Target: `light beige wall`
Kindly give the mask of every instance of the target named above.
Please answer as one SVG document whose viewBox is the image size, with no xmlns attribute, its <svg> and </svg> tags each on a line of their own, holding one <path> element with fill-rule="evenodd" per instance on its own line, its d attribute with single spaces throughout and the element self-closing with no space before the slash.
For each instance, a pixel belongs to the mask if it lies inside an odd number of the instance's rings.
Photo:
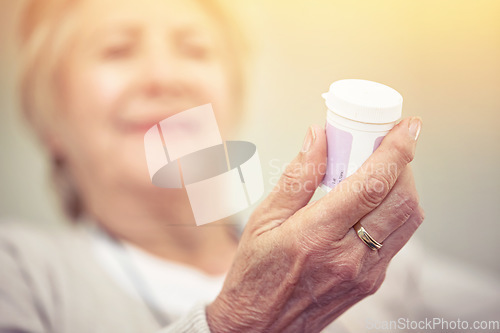
<svg viewBox="0 0 500 333">
<path fill-rule="evenodd" d="M 23 219 L 39 223 L 43 223 L 48 226 L 53 226 L 62 221 L 61 217 L 56 208 L 56 201 L 49 190 L 50 183 L 46 176 L 46 166 L 44 162 L 44 156 L 28 131 L 23 125 L 18 113 L 18 103 L 16 97 L 16 77 L 17 63 L 13 43 L 13 39 L 15 34 L 14 23 L 20 1 L 0 0 L 0 52 L 0 218 L 11 218 Z"/>
<path fill-rule="evenodd" d="M 240 137 L 255 142 L 259 149 L 269 190 L 277 168 L 291 159 L 298 150 L 308 125 L 312 123 L 324 124 L 325 110 L 320 94 L 326 90 L 332 81 L 345 78 L 362 78 L 382 82 L 400 91 L 404 98 L 404 115 L 422 115 L 424 127 L 414 164 L 414 171 L 427 219 L 417 236 L 430 248 L 448 253 L 500 276 L 499 245 L 497 238 L 500 231 L 500 109 L 500 2 L 495 0 L 441 0 L 437 1 L 367 0 L 344 1 L 224 0 L 235 7 L 245 22 L 254 48 L 255 64 L 245 127 Z M 14 0 L 0 0 L 1 39 L 0 120 L 0 214 L 53 221 L 58 219 L 53 203 L 46 195 L 40 155 L 20 126 L 17 118 L 12 77 L 14 60 L 4 45 L 11 35 L 9 23 Z M 456 240 L 464 240 L 468 245 L 462 244 Z"/>
<path fill-rule="evenodd" d="M 382 82 L 400 91 L 404 98 L 404 116 L 419 115 L 424 118 L 424 127 L 413 167 L 422 202 L 427 218 L 418 235 L 428 247 L 452 255 L 500 275 L 500 244 L 497 240 L 500 228 L 500 1 L 492 0 L 441 0 L 437 1 L 365 0 L 267 1 L 239 0 L 240 10 L 253 25 L 261 44 L 257 51 L 261 57 L 257 63 L 256 79 L 249 134 L 261 150 L 267 175 L 276 169 L 268 164 L 274 157 L 286 163 L 298 150 L 308 125 L 312 123 L 324 124 L 325 108 L 320 93 L 327 91 L 330 83 L 342 78 L 361 78 Z"/>
</svg>

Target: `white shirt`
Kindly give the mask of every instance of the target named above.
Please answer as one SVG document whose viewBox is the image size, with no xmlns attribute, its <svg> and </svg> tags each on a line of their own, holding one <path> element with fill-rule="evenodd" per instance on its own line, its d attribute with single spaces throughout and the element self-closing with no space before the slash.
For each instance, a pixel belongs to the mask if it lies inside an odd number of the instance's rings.
<svg viewBox="0 0 500 333">
<path fill-rule="evenodd" d="M 416 241 L 412 240 L 392 261 L 383 284 L 376 294 L 365 299 L 355 305 L 326 328 L 323 332 L 376 332 L 375 325 L 382 325 L 387 321 L 397 321 L 403 319 L 414 321 L 437 318 L 452 320 L 499 320 L 500 289 L 491 278 L 467 269 L 463 264 L 455 263 L 449 259 L 427 254 Z M 92 238 L 94 253 L 105 269 L 122 288 L 138 299 L 160 309 L 171 321 L 179 318 L 200 302 L 207 304 L 216 298 L 222 287 L 225 276 L 210 276 L 195 268 L 159 258 L 127 243 L 119 247 L 96 226 L 92 232 Z M 130 264 L 147 288 L 141 293 L 127 271 L 126 266 Z"/>
<path fill-rule="evenodd" d="M 209 303 L 214 300 L 221 290 L 226 275 L 211 276 L 193 267 L 157 257 L 129 243 L 121 242 L 122 246 L 115 243 L 97 227 L 91 229 L 94 254 L 103 267 L 121 287 L 140 301 L 148 303 L 162 312 L 172 321 L 176 320 L 200 303 Z"/>
</svg>

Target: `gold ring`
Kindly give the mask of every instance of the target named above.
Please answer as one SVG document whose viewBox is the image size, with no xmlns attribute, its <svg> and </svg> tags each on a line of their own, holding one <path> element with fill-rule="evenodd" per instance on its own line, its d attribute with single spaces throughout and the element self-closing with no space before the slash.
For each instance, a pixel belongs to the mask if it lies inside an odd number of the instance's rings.
<svg viewBox="0 0 500 333">
<path fill-rule="evenodd" d="M 359 222 L 353 226 L 353 227 L 356 232 L 358 236 L 369 248 L 373 250 L 377 250 L 381 248 L 382 244 L 378 242 L 369 235 L 367 231 L 363 228 Z"/>
</svg>

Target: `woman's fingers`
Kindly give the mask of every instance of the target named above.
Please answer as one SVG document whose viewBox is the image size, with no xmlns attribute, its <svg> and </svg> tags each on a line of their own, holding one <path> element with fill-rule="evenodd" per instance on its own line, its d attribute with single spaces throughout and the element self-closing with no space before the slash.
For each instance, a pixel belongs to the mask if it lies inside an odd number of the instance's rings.
<svg viewBox="0 0 500 333">
<path fill-rule="evenodd" d="M 381 243 L 393 232 L 404 224 L 408 219 L 418 208 L 419 200 L 414 180 L 410 166 L 407 166 L 400 175 L 393 188 L 387 196 L 378 207 L 361 219 L 360 223 L 369 234 L 377 241 Z"/>
<path fill-rule="evenodd" d="M 418 207 L 404 224 L 385 239 L 384 243 L 382 248 L 378 250 L 382 260 L 390 261 L 397 253 L 408 241 L 412 236 L 423 221 L 425 216 L 423 209 L 420 207 Z"/>
<path fill-rule="evenodd" d="M 355 302 L 374 291 L 380 284 L 387 266 L 384 258 L 389 259 L 406 243 L 423 219 L 418 208 L 405 223 L 405 214 L 397 215 L 404 205 L 399 202 L 409 203 L 415 194 L 412 176 L 407 166 L 414 156 L 417 135 L 421 123 L 418 118 L 404 119 L 387 136 L 379 147 L 358 172 L 345 180 L 326 196 L 313 204 L 306 206 L 314 191 L 321 181 L 325 170 L 319 170 L 326 158 L 326 140 L 323 128 L 314 127 L 305 141 L 303 150 L 287 169 L 273 192 L 254 212 L 241 239 L 234 263 L 226 278 L 223 289 L 217 298 L 207 309 L 207 319 L 213 328 L 221 325 L 231 331 L 239 331 L 250 328 L 257 331 L 263 331 L 275 328 L 276 331 L 309 329 L 319 331 L 327 320 L 331 321 Z M 379 220 L 389 221 L 389 228 L 377 230 L 379 237 L 387 237 L 379 253 L 368 249 L 357 237 L 352 226 L 364 217 L 369 226 L 376 226 Z M 286 221 L 280 228 L 275 227 Z"/>
<path fill-rule="evenodd" d="M 342 182 L 326 196 L 304 209 L 311 210 L 311 216 L 315 217 L 315 221 L 304 221 L 304 223 L 313 223 L 328 226 L 332 226 L 337 238 L 343 237 L 352 226 L 382 203 L 393 187 L 404 168 L 413 160 L 416 147 L 416 142 L 421 125 L 421 118 L 414 118 L 405 119 L 395 126 L 382 142 L 380 146 L 370 157 L 357 172 Z"/>
<path fill-rule="evenodd" d="M 309 128 L 303 143 L 302 150 L 293 161 L 289 164 L 280 178 L 277 184 L 269 195 L 255 211 L 254 214 L 259 214 L 260 218 L 253 221 L 252 227 L 260 229 L 267 229 L 272 228 L 280 224 L 308 203 L 320 183 L 323 179 L 326 159 L 326 137 L 324 128 L 314 125 Z"/>
</svg>

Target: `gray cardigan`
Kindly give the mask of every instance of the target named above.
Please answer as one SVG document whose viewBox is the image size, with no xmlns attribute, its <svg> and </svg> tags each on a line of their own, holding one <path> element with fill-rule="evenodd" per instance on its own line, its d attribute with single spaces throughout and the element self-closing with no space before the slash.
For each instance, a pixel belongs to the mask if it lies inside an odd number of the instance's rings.
<svg viewBox="0 0 500 333">
<path fill-rule="evenodd" d="M 159 333 L 176 332 L 210 332 L 206 321 L 205 306 L 201 304 L 191 310 L 189 314 L 166 327 L 160 327 L 146 306 L 123 291 L 103 269 L 92 255 L 88 236 L 83 229 L 75 227 L 53 230 L 43 230 L 21 224 L 1 222 L 0 227 L 0 333 L 12 332 L 51 333 L 67 332 L 76 333 L 102 332 L 107 333 L 118 332 L 122 333 L 155 332 Z"/>
<path fill-rule="evenodd" d="M 132 333 L 144 332 L 169 333 L 178 332 L 209 333 L 203 304 L 193 308 L 190 313 L 167 327 L 160 327 L 151 313 L 145 305 L 121 289 L 91 254 L 90 236 L 85 229 L 72 227 L 61 230 L 41 230 L 21 224 L 0 223 L 0 333 L 21 332 L 39 333 L 44 332 L 95 333 Z M 436 318 L 469 320 L 470 324 L 475 320 L 499 320 L 500 292 L 497 280 L 493 280 L 477 271 L 469 269 L 462 263 L 454 264 L 447 258 L 421 253 L 415 245 L 404 249 L 392 262 L 385 281 L 379 292 L 357 304 L 326 328 L 323 332 L 372 332 L 367 323 L 407 318 L 414 321 Z"/>
</svg>

